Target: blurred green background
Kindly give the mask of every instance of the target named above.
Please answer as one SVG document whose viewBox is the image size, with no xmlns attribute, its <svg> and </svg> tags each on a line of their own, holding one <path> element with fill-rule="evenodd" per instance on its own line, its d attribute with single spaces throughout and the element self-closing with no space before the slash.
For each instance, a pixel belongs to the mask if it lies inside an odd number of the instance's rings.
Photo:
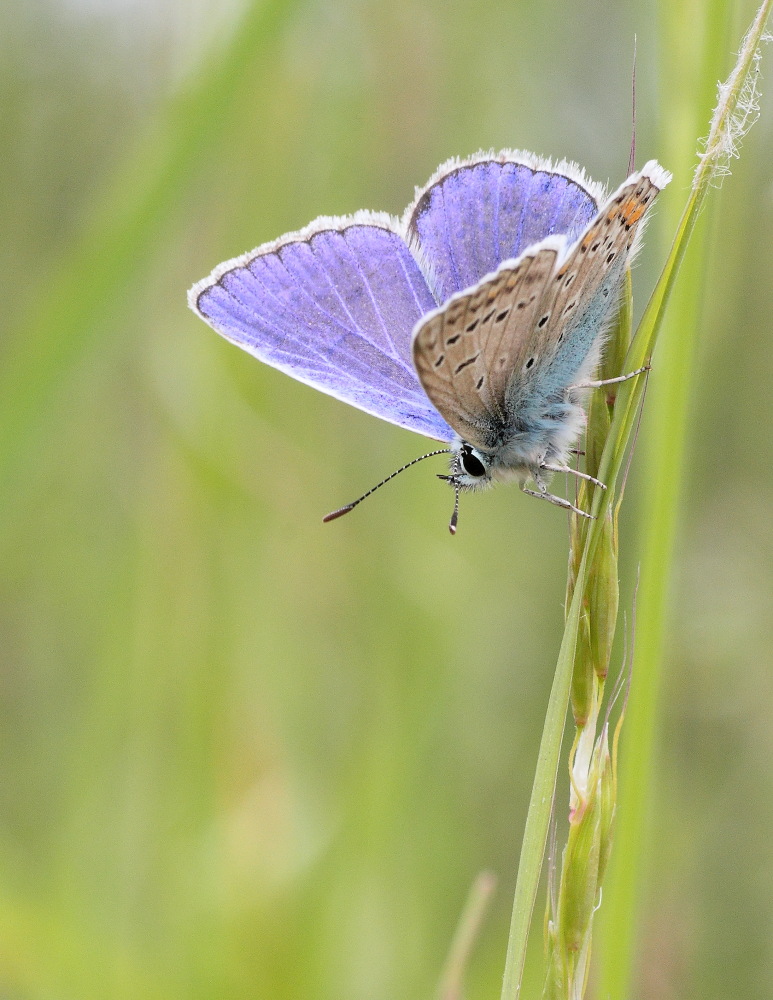
<svg viewBox="0 0 773 1000">
<path fill-rule="evenodd" d="M 638 35 L 638 162 L 657 155 L 674 173 L 634 275 L 640 310 L 687 192 L 697 137 L 706 132 L 716 78 L 726 74 L 754 7 L 747 3 L 656 3 L 320 0 L 206 3 L 201 0 L 13 0 L 0 8 L 2 339 L 0 365 L 0 715 L 0 996 L 11 999 L 111 997 L 397 998 L 431 996 L 465 895 L 477 871 L 492 868 L 501 883 L 468 975 L 470 998 L 498 997 L 521 830 L 562 622 L 567 536 L 563 514 L 504 488 L 464 500 L 458 537 L 447 534 L 452 495 L 426 465 L 410 472 L 344 520 L 324 527 L 319 519 L 422 451 L 423 441 L 271 371 L 220 339 L 186 309 L 185 290 L 220 261 L 323 215 L 372 208 L 399 213 L 442 159 L 507 145 L 580 161 L 594 178 L 619 183 L 628 166 L 632 40 Z M 637 997 L 773 996 L 773 624 L 773 477 L 771 323 L 773 312 L 773 113 L 763 82 L 763 116 L 704 220 L 708 265 L 700 310 L 700 350 L 692 381 L 691 437 L 671 611 L 649 873 L 638 940 Z M 623 525 L 623 606 L 630 607 L 636 560 L 636 523 L 649 486 L 634 464 Z M 526 996 L 538 990 L 541 936 L 537 925 Z M 647 407 L 658 406 L 656 357 Z M 636 767 L 636 747 L 625 747 L 623 766 Z M 664 335 L 679 336 L 678 314 Z"/>
</svg>

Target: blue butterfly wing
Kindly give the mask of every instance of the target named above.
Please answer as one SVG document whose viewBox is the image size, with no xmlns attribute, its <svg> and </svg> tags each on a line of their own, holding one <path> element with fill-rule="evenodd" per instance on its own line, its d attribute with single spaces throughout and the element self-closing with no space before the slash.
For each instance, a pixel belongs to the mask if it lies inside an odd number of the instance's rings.
<svg viewBox="0 0 773 1000">
<path fill-rule="evenodd" d="M 453 160 L 441 166 L 425 187 L 418 192 L 404 219 L 408 237 L 417 243 L 427 263 L 437 301 L 442 303 L 452 295 L 475 285 L 485 276 L 495 271 L 502 261 L 519 257 L 524 250 L 550 236 L 566 235 L 571 242 L 581 234 L 596 214 L 604 189 L 588 179 L 578 167 L 567 163 L 553 164 L 527 153 L 504 151 L 495 155 L 480 154 L 466 161 Z"/>
<path fill-rule="evenodd" d="M 302 230 L 221 265 L 207 278 L 189 291 L 190 307 L 220 334 L 263 361 L 301 381 L 383 419 L 442 441 L 449 441 L 454 433 L 430 402 L 420 384 L 411 360 L 411 333 L 419 318 L 437 305 L 419 265 L 400 234 L 400 225 L 388 216 L 364 212 L 345 219 L 321 219 Z"/>
</svg>

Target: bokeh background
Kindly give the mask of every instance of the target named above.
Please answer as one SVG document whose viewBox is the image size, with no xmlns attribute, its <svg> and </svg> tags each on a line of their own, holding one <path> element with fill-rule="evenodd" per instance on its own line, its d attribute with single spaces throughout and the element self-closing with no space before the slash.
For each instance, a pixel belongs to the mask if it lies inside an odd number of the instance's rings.
<svg viewBox="0 0 773 1000">
<path fill-rule="evenodd" d="M 656 156 L 675 171 L 635 273 L 638 308 L 646 299 L 687 192 L 698 136 L 706 132 L 716 78 L 725 74 L 754 8 L 747 2 L 632 3 L 363 0 L 11 0 L 0 7 L 0 220 L 0 352 L 0 994 L 8 999 L 253 997 L 280 1000 L 431 996 L 467 889 L 479 869 L 496 871 L 500 885 L 468 973 L 470 998 L 499 996 L 516 859 L 561 626 L 568 532 L 562 513 L 504 488 L 464 500 L 457 538 L 448 537 L 451 492 L 422 465 L 341 521 L 324 527 L 320 518 L 420 452 L 425 442 L 287 379 L 222 341 L 186 309 L 185 290 L 219 262 L 322 215 L 368 207 L 399 213 L 442 159 L 507 145 L 580 161 L 594 178 L 619 183 L 626 173 L 631 129 L 630 80 L 634 34 L 638 37 L 638 161 Z M 762 118 L 702 222 L 706 267 L 699 307 L 700 345 L 690 380 L 690 438 L 673 583 L 648 867 L 637 944 L 636 996 L 721 998 L 773 996 L 773 517 L 773 352 L 773 87 L 763 85 Z M 630 608 L 647 478 L 635 462 L 623 521 L 623 605 Z M 539 990 L 540 934 L 537 925 L 526 996 Z M 647 408 L 658 407 L 656 355 Z M 625 747 L 623 766 L 636 767 L 636 747 Z M 637 456 L 648 453 L 646 413 Z"/>
</svg>

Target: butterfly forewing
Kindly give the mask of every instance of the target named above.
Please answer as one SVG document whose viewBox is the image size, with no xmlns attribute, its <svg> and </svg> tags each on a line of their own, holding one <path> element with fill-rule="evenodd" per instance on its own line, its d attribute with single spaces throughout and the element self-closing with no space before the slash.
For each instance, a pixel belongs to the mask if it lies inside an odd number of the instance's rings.
<svg viewBox="0 0 773 1000">
<path fill-rule="evenodd" d="M 515 261 L 507 262 L 469 291 L 453 296 L 445 306 L 426 317 L 417 325 L 413 341 L 414 363 L 425 391 L 447 421 L 461 437 L 484 450 L 493 446 L 492 438 L 508 419 L 506 391 L 514 366 L 526 363 L 526 343 L 538 308 L 550 283 L 565 242 L 563 238 L 553 237 L 528 251 Z"/>
<path fill-rule="evenodd" d="M 195 285 L 188 296 L 191 306 L 213 329 L 260 359 L 298 379 L 384 419 L 443 441 L 453 434 L 424 394 L 410 357 L 410 337 L 415 322 L 436 304 L 421 270 L 402 237 L 398 223 L 385 215 L 361 213 L 349 219 L 321 219 L 304 230 L 218 266 L 209 278 Z"/>
</svg>

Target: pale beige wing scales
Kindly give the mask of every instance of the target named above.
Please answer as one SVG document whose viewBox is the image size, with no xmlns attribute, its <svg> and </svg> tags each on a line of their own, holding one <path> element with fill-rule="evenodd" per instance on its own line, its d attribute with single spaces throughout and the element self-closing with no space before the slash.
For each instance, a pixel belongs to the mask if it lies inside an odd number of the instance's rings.
<svg viewBox="0 0 773 1000">
<path fill-rule="evenodd" d="M 413 337 L 413 358 L 418 375 L 428 396 L 444 418 L 463 439 L 478 447 L 490 447 L 489 429 L 506 421 L 505 393 L 514 365 L 519 363 L 547 288 L 551 285 L 557 261 L 564 246 L 564 238 L 552 238 L 527 251 L 514 262 L 507 262 L 473 289 L 456 294 L 441 308 L 431 313 L 418 324 Z"/>
</svg>

